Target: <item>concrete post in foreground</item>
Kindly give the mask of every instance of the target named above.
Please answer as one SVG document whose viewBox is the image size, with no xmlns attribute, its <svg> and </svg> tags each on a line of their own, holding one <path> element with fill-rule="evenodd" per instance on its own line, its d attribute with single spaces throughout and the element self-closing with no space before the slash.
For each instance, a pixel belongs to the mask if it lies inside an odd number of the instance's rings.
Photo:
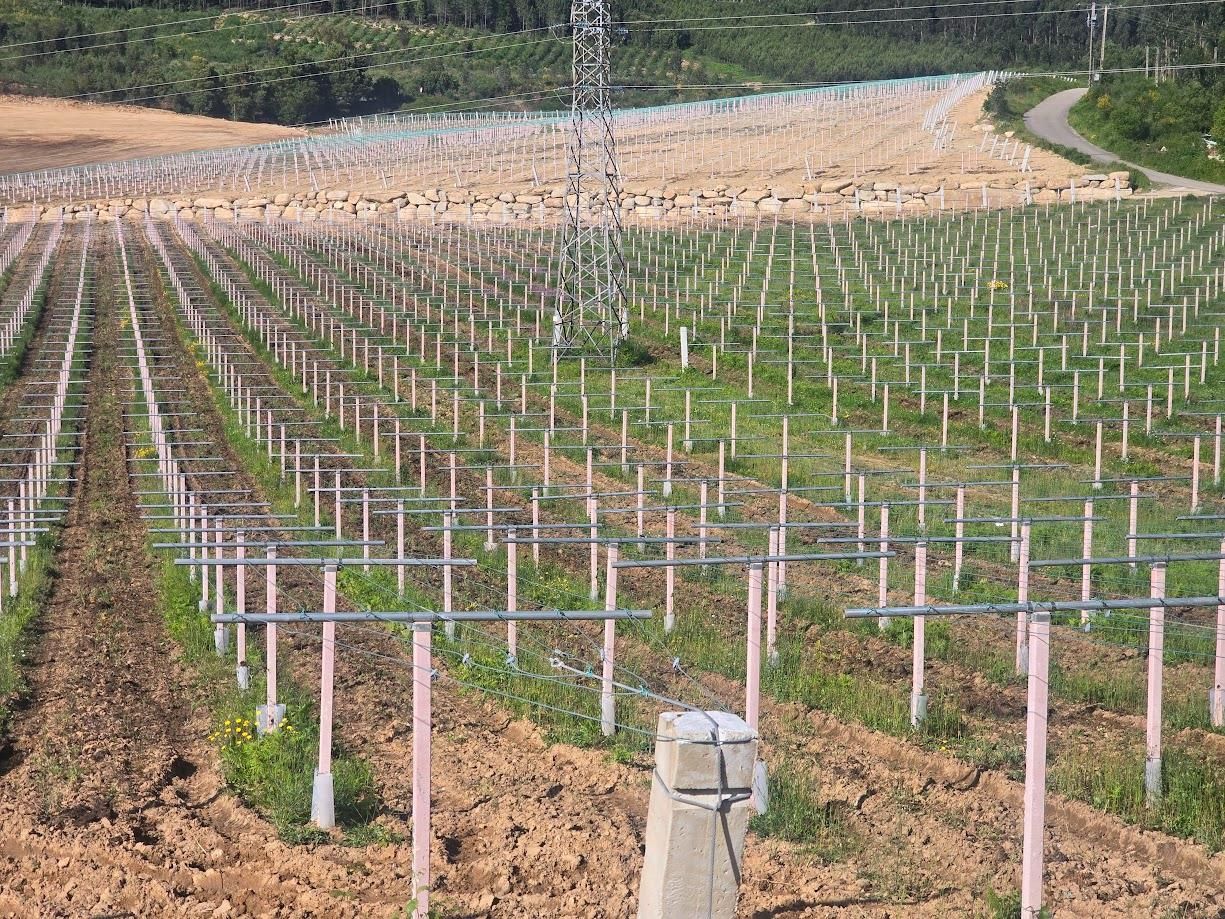
<svg viewBox="0 0 1225 919">
<path fill-rule="evenodd" d="M 736 914 L 744 841 L 753 807 L 750 800 L 757 746 L 756 733 L 739 717 L 723 712 L 665 712 L 660 715 L 657 728 L 656 765 L 649 806 L 644 867 L 639 890 L 638 919 L 674 919 L 681 916 L 732 919 Z"/>
<path fill-rule="evenodd" d="M 1213 727 L 1225 727 L 1225 604 L 1217 606 L 1214 671 L 1214 684 L 1210 694 L 1210 720 Z M 1225 596 L 1225 558 L 1225 539 L 1221 544 L 1222 558 L 1219 563 L 1218 572 L 1218 596 Z"/>
</svg>

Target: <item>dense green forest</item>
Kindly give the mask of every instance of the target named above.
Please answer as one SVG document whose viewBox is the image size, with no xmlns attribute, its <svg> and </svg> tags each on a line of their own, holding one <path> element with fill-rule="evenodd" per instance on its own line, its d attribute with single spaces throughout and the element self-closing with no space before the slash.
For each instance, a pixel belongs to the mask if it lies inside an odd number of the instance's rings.
<svg viewBox="0 0 1225 919">
<path fill-rule="evenodd" d="M 566 104 L 569 78 L 568 0 L 317 0 L 289 5 L 278 0 L 219 5 L 193 0 L 58 2 L 54 0 L 0 0 L 0 87 L 9 91 L 131 102 L 234 118 L 296 123 L 397 108 L 431 108 L 487 100 L 504 107 L 551 108 Z M 747 92 L 755 88 L 801 83 L 887 78 L 994 68 L 1083 71 L 1088 59 L 1084 4 L 1043 0 L 954 0 L 936 5 L 902 1 L 892 5 L 832 0 L 817 4 L 795 0 L 617 0 L 614 5 L 613 79 L 619 105 L 648 104 Z M 1143 66 L 1147 55 L 1180 65 L 1212 62 L 1225 36 L 1225 3 L 1209 2 L 1166 6 L 1112 6 L 1106 28 L 1106 69 Z M 1173 82 L 1192 80 L 1214 99 L 1220 95 L 1217 70 L 1195 70 Z"/>
</svg>

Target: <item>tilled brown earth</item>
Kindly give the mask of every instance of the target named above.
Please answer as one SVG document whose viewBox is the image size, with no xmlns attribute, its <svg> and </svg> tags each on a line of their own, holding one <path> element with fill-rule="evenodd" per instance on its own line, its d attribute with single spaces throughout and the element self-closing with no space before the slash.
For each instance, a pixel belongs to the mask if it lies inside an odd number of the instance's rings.
<svg viewBox="0 0 1225 919">
<path fill-rule="evenodd" d="M 982 908 L 976 892 L 990 885 L 1003 892 L 1016 887 L 1021 786 L 1002 777 L 970 768 L 947 756 L 927 754 L 872 732 L 831 723 L 839 732 L 818 742 L 800 744 L 804 762 L 819 765 L 822 793 L 864 838 L 865 851 L 843 864 L 824 868 L 817 853 L 766 843 L 750 844 L 743 912 L 747 915 L 852 913 L 870 915 L 966 915 Z M 1134 830 L 1079 805 L 1052 806 L 1052 882 L 1061 912 L 1076 915 L 1217 915 L 1222 860 L 1206 858 L 1201 850 L 1159 835 Z M 515 851 L 521 822 L 484 821 L 475 846 L 490 853 L 477 870 L 459 854 L 474 849 L 467 835 L 444 847 L 443 860 L 469 870 L 455 870 L 452 888 L 462 901 L 471 899 L 471 883 L 498 863 L 511 869 L 495 873 L 496 887 L 509 893 L 476 902 L 494 915 L 540 914 L 541 905 L 521 895 L 532 876 L 516 865 Z M 349 687 L 350 699 L 365 697 L 376 711 L 384 702 L 380 692 L 371 693 L 359 666 Z M 793 717 L 767 733 L 793 742 L 813 730 Z M 358 704 L 349 719 L 370 720 L 368 707 Z M 457 769 L 479 757 L 462 747 Z M 734 706 L 741 689 L 730 686 L 723 699 Z M 836 795 L 863 782 L 846 801 Z M 482 813 L 503 813 L 486 803 Z M 891 657 L 904 653 L 887 645 Z M 521 446 L 521 455 L 528 456 L 533 448 Z M 555 915 L 577 914 L 564 907 Z M 366 753 L 379 760 L 378 748 Z"/>
<path fill-rule="evenodd" d="M 339 851 L 305 859 L 278 842 L 268 826 L 220 793 L 221 782 L 206 744 L 207 716 L 195 706 L 191 684 L 162 625 L 141 527 L 124 462 L 121 412 L 132 381 L 118 350 L 119 316 L 111 251 L 99 274 L 101 292 L 80 485 L 61 536 L 56 581 L 32 636 L 33 651 L 24 668 L 29 690 L 15 714 L 0 768 L 0 916 L 159 916 L 239 913 L 300 916 L 352 914 L 328 892 L 344 887 L 352 871 L 364 871 L 357 854 Z M 365 902 L 391 904 L 398 892 L 371 890 Z"/>
<path fill-rule="evenodd" d="M 878 734 L 813 716 L 822 726 L 812 740 L 814 724 L 790 711 L 785 724 L 775 718 L 769 735 L 795 743 L 798 736 L 811 738 L 797 746 L 798 758 L 817 769 L 821 796 L 863 838 L 864 851 L 840 865 L 822 866 L 820 854 L 759 841 L 750 842 L 743 912 L 747 915 L 967 915 L 983 907 L 977 892 L 990 885 L 1003 892 L 1016 887 L 1021 786 L 997 774 L 981 772 L 946 755 L 928 754 Z M 1217 915 L 1222 863 L 1196 847 L 1127 827 L 1086 807 L 1057 800 L 1051 803 L 1051 890 L 1061 913 L 1075 915 Z M 505 834 L 505 844 L 514 850 L 515 830 L 491 821 L 477 845 L 488 848 L 490 835 Z M 491 913 L 515 916 L 517 885 L 509 898 L 498 898 Z M 734 707 L 742 690 L 730 685 L 722 699 Z M 520 445 L 520 457 L 537 460 L 532 445 Z M 905 651 L 884 645 L 888 658 L 905 656 Z M 492 859 L 515 864 L 493 847 Z M 720 598 L 710 597 L 698 606 L 714 607 Z M 559 456 L 555 469 L 571 466 Z M 835 632 L 833 643 L 851 636 Z M 573 566 L 581 570 L 583 559 L 576 556 Z M 601 480 L 600 485 L 612 489 L 616 483 Z M 362 693 L 358 679 L 350 691 Z M 576 478 L 581 468 L 567 469 Z"/>
<path fill-rule="evenodd" d="M 111 247 L 103 271 L 81 485 L 60 539 L 58 578 L 35 630 L 26 671 L 29 690 L 12 724 L 0 785 L 0 916 L 175 916 L 179 915 L 390 916 L 411 896 L 406 845 L 286 847 L 270 825 L 224 792 L 214 750 L 204 741 L 210 726 L 191 677 L 162 625 L 135 497 L 127 479 L 121 414 L 135 390 L 120 351 L 126 306 Z M 435 884 L 438 900 L 451 915 L 630 916 L 633 908 L 646 797 L 645 776 L 588 751 L 546 746 L 533 726 L 510 719 L 498 707 L 444 685 L 435 712 Z M 404 659 L 394 637 L 378 633 L 344 635 L 337 676 L 339 732 L 347 746 L 372 760 L 389 808 L 384 822 L 406 837 L 411 733 L 407 721 L 410 672 L 387 662 Z M 318 645 L 310 635 L 284 640 L 288 668 L 308 688 L 317 682 Z M 197 398 L 205 426 L 219 434 L 215 408 Z"/>
<path fill-rule="evenodd" d="M 288 847 L 266 822 L 224 793 L 199 693 L 163 627 L 124 455 L 122 413 L 133 383 L 122 357 L 121 315 L 113 250 L 103 246 L 94 359 L 81 481 L 61 542 L 55 587 L 41 615 L 26 672 L 30 689 L 0 763 L 0 916 L 392 916 L 408 901 L 410 856 L 405 845 Z M 443 669 L 435 694 L 434 865 L 438 906 L 454 917 L 632 917 L 650 771 L 644 757 L 632 765 L 612 764 L 599 752 L 547 745 L 537 729 L 454 684 Z M 817 774 L 822 804 L 858 837 L 855 850 L 826 865 L 827 853 L 753 838 L 747 847 L 742 917 L 932 917 L 982 914 L 981 889 L 1016 889 L 1021 786 L 1002 777 L 796 706 L 766 704 L 766 733 Z M 1167 837 L 1135 830 L 1080 805 L 1051 801 L 1047 892 L 1059 916 L 1222 917 L 1223 861 Z M 382 822 L 401 836 L 408 832 L 411 675 L 397 639 L 379 629 L 341 629 L 337 671 L 337 728 L 345 747 L 369 759 L 388 803 Z M 308 690 L 317 684 L 318 643 L 312 634 L 285 638 L 286 667 Z M 218 433 L 216 409 L 206 401 L 202 374 L 182 366 L 199 424 Z M 741 687 L 707 676 L 719 697 L 734 703 Z"/>
</svg>

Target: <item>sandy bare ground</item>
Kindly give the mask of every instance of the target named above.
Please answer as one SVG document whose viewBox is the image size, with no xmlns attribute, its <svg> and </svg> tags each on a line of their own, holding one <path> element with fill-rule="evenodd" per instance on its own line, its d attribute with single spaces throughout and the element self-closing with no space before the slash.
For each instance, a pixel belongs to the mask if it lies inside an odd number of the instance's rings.
<svg viewBox="0 0 1225 919">
<path fill-rule="evenodd" d="M 743 100 L 743 107 L 708 112 L 700 107 L 664 113 L 622 113 L 617 140 L 623 188 L 636 195 L 667 186 L 680 194 L 718 186 L 745 189 L 818 187 L 826 183 L 879 181 L 926 188 L 1013 189 L 1028 181 L 1037 189 L 1062 187 L 1086 170 L 1044 150 L 1031 151 L 1028 172 L 1020 172 L 1022 153 L 1011 141 L 996 140 L 1011 156 L 992 156 L 993 143 L 983 141 L 985 88 L 962 99 L 948 112 L 949 134 L 941 144 L 922 126 L 927 111 L 946 97 L 943 89 L 839 98 L 817 95 L 787 105 L 771 97 Z M 564 124 L 502 124 L 490 127 L 440 131 L 427 140 L 394 130 L 330 139 L 326 143 L 252 156 L 235 149 L 226 167 L 197 172 L 180 157 L 109 174 L 106 183 L 68 171 L 0 190 L 0 198 L 12 204 L 31 200 L 73 203 L 131 197 L 188 198 L 205 193 L 268 196 L 312 190 L 462 189 L 486 194 L 561 187 L 565 183 L 567 133 Z M 0 96 L 0 175 L 180 152 L 236 147 L 300 134 L 295 129 L 232 122 L 144 109 Z"/>
<path fill-rule="evenodd" d="M 300 135 L 300 130 L 276 125 L 245 123 L 134 106 L 102 105 L 46 98 L 0 95 L 0 174 L 138 158 L 170 153 L 253 144 Z"/>
</svg>

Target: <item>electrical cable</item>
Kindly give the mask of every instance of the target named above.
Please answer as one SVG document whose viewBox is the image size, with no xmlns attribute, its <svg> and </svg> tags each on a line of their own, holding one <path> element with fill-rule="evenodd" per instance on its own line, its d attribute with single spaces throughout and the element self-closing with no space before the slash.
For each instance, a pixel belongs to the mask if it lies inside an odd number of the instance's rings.
<svg viewBox="0 0 1225 919">
<path fill-rule="evenodd" d="M 243 21 L 233 25 L 215 25 L 211 28 L 143 37 L 71 48 L 29 52 L 0 58 L 0 63 L 50 55 L 60 55 L 94 51 L 107 48 L 152 42 L 165 39 L 175 39 L 204 34 L 212 34 L 255 25 L 270 25 L 277 22 L 290 22 L 295 23 L 322 17 L 338 17 L 345 14 L 328 11 L 294 16 Z M 66 38 L 42 39 L 8 45 L 0 45 L 0 49 L 47 42 L 69 41 L 81 36 L 73 36 Z M 396 6 L 402 0 L 375 0 L 373 8 Z M 161 27 L 160 26 L 135 26 L 104 33 L 93 33 L 99 35 L 130 31 L 137 29 Z M 243 13 L 223 12 L 213 17 L 215 21 L 237 16 L 242 17 Z M 420 3 L 424 0 L 403 0 L 403 2 Z M 299 7 L 305 4 L 297 3 L 288 6 Z"/>
<path fill-rule="evenodd" d="M 385 66 L 389 63 L 386 59 L 372 60 L 387 55 L 415 53 L 453 45 L 468 45 L 481 40 L 498 40 L 548 31 L 544 29 L 532 29 L 518 32 L 495 34 L 478 38 L 466 38 L 434 42 L 426 47 L 363 52 L 338 57 L 269 66 L 216 74 L 218 78 L 229 80 L 233 78 L 307 67 L 313 67 L 359 58 L 363 63 L 311 75 L 321 76 L 380 66 Z M 472 48 L 464 50 L 391 61 L 399 65 L 419 63 L 491 52 L 539 44 L 556 40 L 550 37 L 487 48 Z M 197 83 L 212 79 L 212 75 L 208 75 L 66 95 L 58 98 L 75 99 Z M 282 82 L 286 79 L 300 79 L 302 75 L 294 74 L 284 78 L 252 81 L 237 85 L 260 85 Z M 134 101 L 162 98 L 180 93 L 173 92 L 160 95 L 143 96 Z"/>
<path fill-rule="evenodd" d="M 653 31 L 702 31 L 833 25 L 887 24 L 896 22 L 931 21 L 931 17 L 891 17 L 877 19 L 829 21 L 815 23 L 753 24 L 734 26 L 709 25 L 680 28 L 660 28 Z M 196 83 L 212 79 L 207 76 L 189 78 L 67 95 L 59 98 L 78 99 Z M 492 48 L 470 49 L 466 51 L 392 61 L 398 65 L 424 62 L 531 45 L 556 40 L 551 37 Z M 346 56 L 309 62 L 263 67 L 217 75 L 225 79 L 330 63 L 350 59 Z M 470 44 L 475 41 L 501 39 L 552 31 L 550 27 L 539 27 L 531 29 L 437 42 L 428 47 L 433 48 L 454 44 Z M 371 61 L 374 57 L 423 49 L 391 49 L 360 54 L 363 63 L 316 75 L 332 75 L 353 70 L 385 65 L 389 61 Z M 1017 15 L 1043 15 L 1058 12 L 1086 12 L 1089 6 L 1056 11 L 1028 11 L 1018 10 L 995 13 L 969 14 L 941 17 L 941 21 L 948 19 L 1003 17 Z M 1168 3 L 1132 4 L 1130 10 L 1217 3 L 1221 0 L 1172 0 Z M 856 82 L 877 82 L 873 81 L 845 81 L 825 83 L 817 82 L 800 83 L 783 82 L 764 84 L 773 87 L 815 87 L 825 85 L 852 85 Z M 206 88 L 198 91 L 179 91 L 124 99 L 128 102 L 150 101 L 177 95 L 210 90 Z M 696 88 L 744 88 L 744 83 L 724 84 L 692 84 Z M 1225 61 L 1197 65 L 1174 65 L 1181 68 L 1225 66 Z M 631 87 L 636 90 L 673 89 L 677 87 L 644 85 Z M 239 85 L 243 86 L 282 82 L 282 78 L 268 80 L 251 81 Z M 1141 68 L 1092 71 L 1096 73 L 1138 72 Z M 1079 74 L 1083 71 L 1067 70 L 1039 75 L 1056 75 Z"/>
<path fill-rule="evenodd" d="M 770 13 L 752 13 L 711 16 L 646 19 L 626 19 L 613 22 L 613 26 L 680 24 L 692 22 L 704 23 L 790 17 L 806 17 L 874 12 L 910 11 L 937 7 L 941 9 L 969 7 L 998 6 L 1016 3 L 1030 3 L 1036 0 L 958 0 L 950 3 L 915 3 L 904 6 L 897 5 L 829 10 L 816 10 Z M 1112 12 L 1152 7 L 1161 8 L 1177 4 L 1144 3 L 1111 5 Z M 1092 7 L 1071 7 L 1037 12 L 1088 12 Z M 945 17 L 923 17 L 928 21 L 939 22 Z M 1201 3 L 1214 3 L 1220 0 L 1196 0 Z"/>
<path fill-rule="evenodd" d="M 99 36 L 117 34 L 130 31 L 164 27 L 168 25 L 179 25 L 197 22 L 214 21 L 220 17 L 218 13 L 205 16 L 177 20 L 167 23 L 162 23 L 132 26 L 88 33 L 78 33 L 58 38 L 66 41 Z M 298 2 L 260 9 L 259 13 L 273 12 L 286 9 L 299 8 L 314 0 L 302 0 Z M 49 39 L 37 39 L 21 42 L 0 44 L 0 50 L 42 43 Z M 222 15 L 243 15 L 242 11 Z"/>
</svg>

